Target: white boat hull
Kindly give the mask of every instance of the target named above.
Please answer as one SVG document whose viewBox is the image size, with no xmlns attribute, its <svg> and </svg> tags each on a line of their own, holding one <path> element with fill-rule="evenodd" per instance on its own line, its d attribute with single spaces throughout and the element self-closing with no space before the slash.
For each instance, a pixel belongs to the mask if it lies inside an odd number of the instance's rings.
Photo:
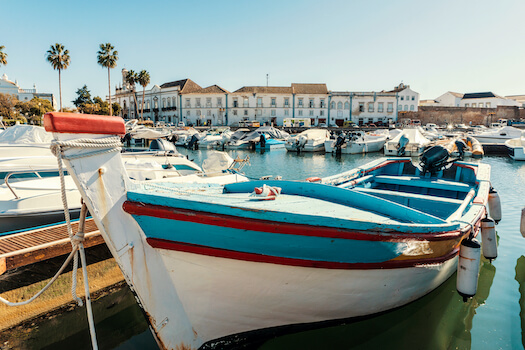
<svg viewBox="0 0 525 350">
<path fill-rule="evenodd" d="M 341 154 L 354 154 L 365 153 L 378 152 L 382 150 L 384 146 L 386 139 L 386 135 L 385 137 L 377 140 L 367 141 L 362 142 L 358 141 L 346 143 L 345 147 L 341 147 Z M 325 152 L 332 153 L 336 152 L 334 140 L 326 140 L 325 143 Z"/>
<path fill-rule="evenodd" d="M 271 327 L 361 316 L 397 307 L 419 298 L 437 287 L 452 275 L 456 269 L 457 258 L 452 259 L 443 264 L 400 269 L 374 270 L 343 270 L 285 266 L 274 264 L 241 261 L 167 250 L 159 250 L 164 266 L 177 290 L 178 295 L 197 334 L 205 340 L 214 339 L 225 335 Z"/>
</svg>

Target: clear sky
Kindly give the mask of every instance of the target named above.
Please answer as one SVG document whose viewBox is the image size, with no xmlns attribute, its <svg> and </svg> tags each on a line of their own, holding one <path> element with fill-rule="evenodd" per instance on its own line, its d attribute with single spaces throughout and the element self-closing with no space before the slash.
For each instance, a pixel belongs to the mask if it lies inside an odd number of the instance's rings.
<svg viewBox="0 0 525 350">
<path fill-rule="evenodd" d="M 295 0 L 135 1 L 84 1 L 0 0 L 0 42 L 8 56 L 8 65 L 0 67 L 0 75 L 4 73 L 23 88 L 31 88 L 35 83 L 39 92 L 53 92 L 58 102 L 58 74 L 46 60 L 46 52 L 53 43 L 62 43 L 71 53 L 71 66 L 62 74 L 63 106 L 71 106 L 77 89 L 86 84 L 94 96 L 107 96 L 107 70 L 97 65 L 96 54 L 101 43 L 111 42 L 119 53 L 118 67 L 112 70 L 112 91 L 121 80 L 121 69 L 148 70 L 153 85 L 188 78 L 205 87 L 216 84 L 232 92 L 243 86 L 266 85 L 266 73 L 272 86 L 288 86 L 292 83 L 326 83 L 330 91 L 376 91 L 391 89 L 402 81 L 420 94 L 421 99 L 434 98 L 447 91 L 464 92 L 491 91 L 500 95 L 525 94 L 525 0 L 491 0 L 364 0 Z"/>
</svg>

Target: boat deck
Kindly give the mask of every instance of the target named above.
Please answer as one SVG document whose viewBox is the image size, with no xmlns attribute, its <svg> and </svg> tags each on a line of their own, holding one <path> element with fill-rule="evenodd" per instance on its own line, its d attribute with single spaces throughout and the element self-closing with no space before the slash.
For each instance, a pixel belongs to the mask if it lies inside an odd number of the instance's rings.
<svg viewBox="0 0 525 350">
<path fill-rule="evenodd" d="M 71 244 L 68 235 L 66 223 L 60 224 L 29 230 L 0 237 L 0 274 L 13 269 L 42 261 L 62 255 L 67 254 L 71 251 Z M 86 219 L 85 228 L 85 236 L 84 247 L 88 248 L 94 246 L 105 243 L 93 219 Z M 78 226 L 78 221 L 72 223 L 73 232 L 77 232 Z"/>
</svg>

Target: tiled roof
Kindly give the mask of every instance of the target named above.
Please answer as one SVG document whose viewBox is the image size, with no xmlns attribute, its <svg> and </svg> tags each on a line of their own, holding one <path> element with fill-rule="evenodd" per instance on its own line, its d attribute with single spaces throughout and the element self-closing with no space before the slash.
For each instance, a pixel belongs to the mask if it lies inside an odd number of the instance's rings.
<svg viewBox="0 0 525 350">
<path fill-rule="evenodd" d="M 297 83 L 293 83 L 292 86 L 293 93 L 300 94 L 328 94 L 328 90 L 326 86 L 327 85 L 323 83 L 321 84 L 309 84 Z"/>
<path fill-rule="evenodd" d="M 210 86 L 194 92 L 193 93 L 212 94 L 221 94 L 228 93 L 230 92 L 222 88 L 217 85 L 213 85 L 211 86 Z"/>
<path fill-rule="evenodd" d="M 245 86 L 233 92 L 236 93 L 271 93 L 280 94 L 278 93 L 291 94 L 292 92 L 292 87 L 280 87 L 272 86 L 268 87 L 262 86 Z"/>
<path fill-rule="evenodd" d="M 181 80 L 165 83 L 160 86 L 162 88 L 166 88 L 179 86 L 182 94 L 191 93 L 195 92 L 199 90 L 202 90 L 202 87 L 201 87 L 190 79 L 183 79 L 185 80 Z"/>
</svg>

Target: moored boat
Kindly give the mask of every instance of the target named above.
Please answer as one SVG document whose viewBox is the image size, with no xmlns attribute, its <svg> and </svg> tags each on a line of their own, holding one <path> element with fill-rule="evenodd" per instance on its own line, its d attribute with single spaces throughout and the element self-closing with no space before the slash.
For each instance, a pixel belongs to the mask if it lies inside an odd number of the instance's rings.
<svg viewBox="0 0 525 350">
<path fill-rule="evenodd" d="M 424 136 L 418 129 L 403 129 L 396 137 L 391 140 L 386 141 L 384 145 L 384 154 L 387 156 L 408 156 L 415 157 L 420 156 L 431 141 Z"/>
<path fill-rule="evenodd" d="M 45 126 L 57 136 L 56 148 L 76 183 L 110 249 L 145 310 L 152 329 L 160 345 L 165 348 L 195 348 L 210 340 L 236 333 L 270 327 L 366 315 L 401 306 L 424 295 L 437 287 L 455 271 L 459 246 L 462 239 L 477 235 L 481 219 L 485 217 L 490 184 L 490 169 L 489 165 L 460 162 L 449 163 L 446 169 L 430 165 L 418 168 L 407 158 L 383 159 L 333 177 L 321 179 L 320 183 L 269 180 L 221 185 L 192 185 L 157 182 L 152 184 L 134 182 L 127 177 L 118 151 L 119 139 L 106 136 L 123 133 L 123 125 L 119 118 L 88 116 L 95 119 L 88 130 L 76 125 L 75 119 L 87 117 L 50 112 L 45 117 Z M 101 151 L 85 150 L 77 140 L 89 134 Z"/>
<path fill-rule="evenodd" d="M 336 140 L 330 139 L 325 141 L 325 153 L 355 154 L 362 153 L 378 152 L 382 150 L 387 139 L 387 134 L 368 133 L 357 131 L 339 135 Z"/>
<path fill-rule="evenodd" d="M 308 129 L 286 140 L 285 148 L 289 151 L 294 151 L 299 152 L 303 151 L 310 152 L 319 152 L 324 151 L 324 147 L 325 141 L 330 139 L 330 134 L 328 130 L 324 129 Z"/>
<path fill-rule="evenodd" d="M 520 136 L 522 137 L 512 139 L 505 141 L 505 145 L 507 149 L 509 155 L 512 159 L 517 160 L 525 160 L 525 136 Z"/>
</svg>

